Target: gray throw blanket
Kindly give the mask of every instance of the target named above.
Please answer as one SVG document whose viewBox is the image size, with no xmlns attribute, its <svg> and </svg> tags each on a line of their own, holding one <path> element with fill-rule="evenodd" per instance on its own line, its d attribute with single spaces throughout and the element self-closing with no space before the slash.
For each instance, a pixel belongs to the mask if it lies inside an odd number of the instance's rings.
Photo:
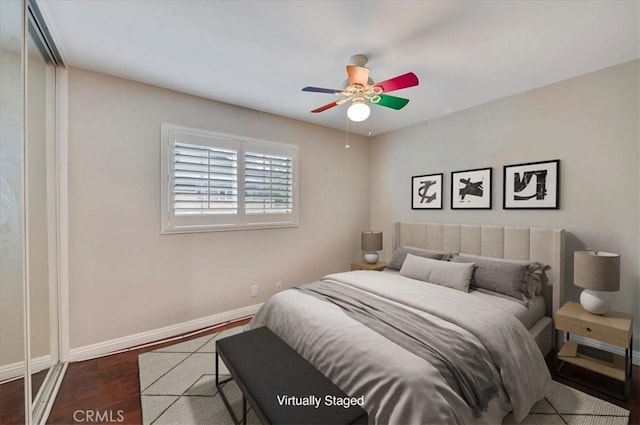
<svg viewBox="0 0 640 425">
<path fill-rule="evenodd" d="M 295 288 L 304 293 L 340 307 L 349 316 L 433 365 L 440 373 L 451 388 L 463 398 L 470 407 L 475 417 L 479 417 L 487 410 L 490 400 L 498 395 L 501 380 L 490 365 L 480 368 L 476 367 L 486 363 L 475 345 L 468 342 L 468 335 L 455 328 L 442 326 L 440 321 L 430 319 L 427 314 L 420 315 L 386 300 L 346 286 L 323 282 L 315 282 Z M 474 371 L 481 370 L 474 374 L 468 364 L 475 365 Z"/>
</svg>

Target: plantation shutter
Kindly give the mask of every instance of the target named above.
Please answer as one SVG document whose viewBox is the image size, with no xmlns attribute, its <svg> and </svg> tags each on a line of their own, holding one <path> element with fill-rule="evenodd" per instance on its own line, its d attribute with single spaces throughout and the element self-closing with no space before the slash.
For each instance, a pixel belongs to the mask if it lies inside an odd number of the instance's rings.
<svg viewBox="0 0 640 425">
<path fill-rule="evenodd" d="M 251 139 L 203 130 L 189 128 L 163 123 L 161 127 L 161 154 L 162 158 L 161 173 L 161 234 L 212 231 L 298 227 L 298 147 L 294 145 Z"/>
<path fill-rule="evenodd" d="M 238 169 L 237 162 L 238 154 L 237 150 L 176 142 L 174 150 L 174 174 L 173 178 L 174 212 L 177 215 L 238 214 L 238 196 L 237 181 Z"/>
<path fill-rule="evenodd" d="M 253 152 L 249 150 L 245 152 L 244 163 L 245 214 L 290 214 L 293 210 L 293 155 Z"/>
</svg>

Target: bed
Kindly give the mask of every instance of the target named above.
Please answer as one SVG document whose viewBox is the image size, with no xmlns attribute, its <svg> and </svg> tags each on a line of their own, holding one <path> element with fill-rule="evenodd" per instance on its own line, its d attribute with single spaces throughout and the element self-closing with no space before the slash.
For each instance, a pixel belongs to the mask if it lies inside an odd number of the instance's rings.
<svg viewBox="0 0 640 425">
<path fill-rule="evenodd" d="M 504 416 L 512 410 L 516 421 L 524 418 L 533 404 L 545 396 L 550 380 L 543 356 L 552 348 L 552 316 L 562 303 L 563 251 L 564 230 L 554 229 L 421 223 L 394 223 L 393 248 L 408 247 L 512 260 L 536 261 L 547 265 L 546 276 L 548 280 L 537 296 L 527 305 L 479 291 L 465 292 L 411 278 L 400 272 L 355 271 L 328 275 L 320 281 L 281 292 L 268 300 L 250 323 L 249 327 L 267 326 L 349 395 L 363 398 L 371 423 L 382 424 L 465 423 L 501 423 Z"/>
</svg>

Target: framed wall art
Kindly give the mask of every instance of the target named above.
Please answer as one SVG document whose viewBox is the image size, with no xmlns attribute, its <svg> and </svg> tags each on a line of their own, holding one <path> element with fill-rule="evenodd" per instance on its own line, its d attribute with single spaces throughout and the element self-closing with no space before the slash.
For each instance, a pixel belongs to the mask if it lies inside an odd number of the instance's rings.
<svg viewBox="0 0 640 425">
<path fill-rule="evenodd" d="M 504 166 L 504 176 L 503 209 L 559 209 L 559 204 L 560 160 L 544 161 Z"/>
<path fill-rule="evenodd" d="M 451 209 L 492 209 L 492 200 L 491 196 L 492 188 L 492 168 L 483 168 L 470 170 L 456 171 L 451 173 Z"/>
<path fill-rule="evenodd" d="M 439 174 L 434 174 L 418 176 L 413 176 L 412 179 L 411 195 L 412 199 L 411 209 L 443 209 L 443 203 L 442 199 L 443 191 L 443 173 L 437 173 Z"/>
</svg>

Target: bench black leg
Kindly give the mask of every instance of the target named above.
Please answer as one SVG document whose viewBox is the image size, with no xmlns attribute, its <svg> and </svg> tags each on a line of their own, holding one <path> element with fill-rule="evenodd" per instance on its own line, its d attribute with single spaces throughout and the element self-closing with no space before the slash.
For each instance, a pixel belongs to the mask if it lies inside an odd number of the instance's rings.
<svg viewBox="0 0 640 425">
<path fill-rule="evenodd" d="M 243 394 L 242 403 L 242 425 L 246 425 L 247 423 L 247 418 L 246 414 L 247 414 L 246 404 L 246 400 Z"/>
<path fill-rule="evenodd" d="M 247 425 L 246 411 L 246 399 L 243 393 L 242 400 L 242 420 L 240 421 L 235 414 L 222 389 L 225 384 L 233 380 L 234 378 L 230 377 L 221 381 L 219 379 L 219 356 L 216 351 L 216 363 L 215 384 L 219 394 L 221 398 L 235 425 Z"/>
</svg>

